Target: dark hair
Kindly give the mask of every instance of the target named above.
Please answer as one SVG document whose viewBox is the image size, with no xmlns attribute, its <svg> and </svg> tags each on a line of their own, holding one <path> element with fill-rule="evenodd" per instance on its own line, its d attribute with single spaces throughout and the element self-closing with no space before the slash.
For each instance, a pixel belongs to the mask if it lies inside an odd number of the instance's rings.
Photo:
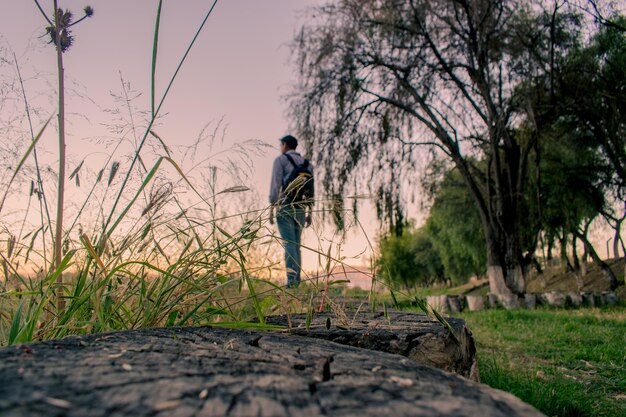
<svg viewBox="0 0 626 417">
<path fill-rule="evenodd" d="M 291 149 L 295 150 L 298 144 L 298 142 L 296 138 L 294 136 L 290 135 L 286 135 L 279 140 L 284 143 Z"/>
</svg>

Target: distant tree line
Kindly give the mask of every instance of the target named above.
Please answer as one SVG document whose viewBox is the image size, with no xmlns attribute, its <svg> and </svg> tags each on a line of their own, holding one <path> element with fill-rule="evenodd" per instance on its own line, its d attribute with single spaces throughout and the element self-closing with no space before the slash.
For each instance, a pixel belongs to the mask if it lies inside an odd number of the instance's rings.
<svg viewBox="0 0 626 417">
<path fill-rule="evenodd" d="M 294 42 L 300 79 L 291 98 L 291 117 L 316 163 L 327 193 L 337 201 L 347 192 L 366 186 L 376 198 L 378 215 L 391 235 L 381 240 L 382 261 L 389 274 L 401 276 L 401 269 L 423 270 L 427 280 L 448 279 L 460 281 L 473 274 L 487 274 L 491 292 L 523 294 L 529 268 L 538 265 L 535 255 L 542 248 L 549 259 L 558 248 L 562 261 L 572 269 L 580 268 L 577 246 L 602 266 L 613 288 L 618 280 L 601 261 L 589 238 L 589 228 L 594 219 L 603 216 L 615 231 L 613 253 L 625 252 L 620 233 L 625 218 L 626 151 L 626 19 L 618 13 L 600 9 L 597 2 L 525 0 L 343 0 L 315 8 Z M 425 227 L 405 230 L 407 196 L 418 190 L 427 190 L 431 205 Z M 436 257 L 419 257 L 401 265 L 390 261 L 394 246 L 438 252 Z M 418 163 L 428 157 L 428 176 L 418 171 Z"/>
</svg>

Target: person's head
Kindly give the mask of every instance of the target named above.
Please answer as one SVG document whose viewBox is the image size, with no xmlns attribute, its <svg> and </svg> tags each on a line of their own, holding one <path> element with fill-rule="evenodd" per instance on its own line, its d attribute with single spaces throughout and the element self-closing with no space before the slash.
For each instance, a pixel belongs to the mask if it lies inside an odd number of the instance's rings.
<svg viewBox="0 0 626 417">
<path fill-rule="evenodd" d="M 294 136 L 290 135 L 286 135 L 280 139 L 281 147 L 281 152 L 284 153 L 288 151 L 289 150 L 294 150 L 297 148 L 298 142 L 296 138 Z"/>
</svg>

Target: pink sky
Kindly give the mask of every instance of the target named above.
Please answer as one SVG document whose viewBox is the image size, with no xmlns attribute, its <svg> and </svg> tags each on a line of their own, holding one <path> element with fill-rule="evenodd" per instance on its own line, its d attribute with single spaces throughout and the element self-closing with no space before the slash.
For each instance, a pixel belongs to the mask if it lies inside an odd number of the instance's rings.
<svg viewBox="0 0 626 417">
<path fill-rule="evenodd" d="M 214 10 L 175 82 L 164 108 L 167 116 L 157 130 L 168 145 L 191 145 L 205 124 L 223 119 L 227 127 L 225 138 L 228 143 L 239 143 L 249 139 L 259 139 L 276 146 L 278 139 L 288 131 L 288 121 L 284 118 L 285 106 L 281 99 L 294 79 L 293 67 L 289 62 L 289 44 L 302 21 L 300 12 L 309 5 L 320 4 L 322 0 L 219 0 Z M 112 0 L 87 2 L 72 0 L 59 0 L 60 7 L 71 10 L 77 18 L 81 16 L 83 7 L 89 4 L 96 11 L 94 15 L 73 28 L 75 43 L 65 57 L 66 78 L 72 92 L 67 104 L 69 115 L 68 139 L 69 169 L 83 158 L 96 159 L 105 155 L 86 139 L 98 136 L 111 136 L 101 124 L 110 122 L 110 115 L 101 109 L 118 107 L 111 97 L 111 92 L 120 93 L 120 73 L 133 89 L 144 93 L 136 105 L 149 110 L 151 55 L 157 0 Z M 9 0 L 10 8 L 5 7 L 0 17 L 0 48 L 11 50 L 17 55 L 31 100 L 48 111 L 40 120 L 55 112 L 54 99 L 50 94 L 39 96 L 41 91 L 54 91 L 55 75 L 55 51 L 42 36 L 46 23 L 32 0 Z M 163 5 L 157 71 L 157 95 L 162 94 L 166 84 L 213 1 L 190 0 L 178 1 L 164 0 Z M 255 167 L 253 188 L 260 196 L 260 205 L 266 205 L 271 162 L 279 150 L 253 157 Z M 349 256 L 366 251 L 365 240 L 353 237 L 345 248 Z M 56 134 L 52 128 L 40 142 L 51 156 L 55 157 Z M 305 268 L 314 268 L 317 261 L 314 254 L 305 255 Z M 365 221 L 371 240 L 376 229 L 370 220 Z M 40 4 L 50 13 L 52 0 L 41 0 Z M 318 238 L 309 230 L 304 237 L 310 241 Z M 332 230 L 325 229 L 323 238 L 332 239 Z"/>
<path fill-rule="evenodd" d="M 168 145 L 191 145 L 205 125 L 222 119 L 227 127 L 225 138 L 228 145 L 258 138 L 274 147 L 289 128 L 282 99 L 294 78 L 293 66 L 289 62 L 289 44 L 302 21 L 301 11 L 310 5 L 321 4 L 324 0 L 220 0 L 176 80 L 164 108 L 167 116 L 156 129 Z M 121 91 L 120 76 L 143 96 L 134 104 L 144 110 L 149 110 L 150 70 L 157 0 L 97 0 L 90 3 L 76 0 L 58 0 L 62 8 L 72 10 L 77 17 L 81 16 L 83 7 L 90 4 L 95 10 L 95 16 L 74 27 L 75 43 L 65 57 L 66 77 L 70 93 L 67 105 L 69 127 L 67 140 L 70 172 L 82 158 L 89 164 L 102 159 L 107 150 L 94 147 L 93 137 L 113 137 L 101 124 L 110 122 L 112 116 L 102 110 L 118 107 L 110 95 Z M 35 127 L 55 112 L 55 51 L 42 36 L 46 23 L 32 0 L 5 0 L 0 19 L 0 56 L 11 57 L 14 51 L 20 63 L 31 105 L 44 109 L 35 122 Z M 213 2 L 206 0 L 165 0 L 163 4 L 157 72 L 157 95 L 160 95 L 198 27 Z M 253 156 L 254 168 L 252 185 L 260 208 L 266 205 L 271 163 L 279 150 Z M 354 230 L 343 247 L 345 256 L 367 257 L 371 255 L 362 233 Z M 332 229 L 318 225 L 317 229 L 305 231 L 305 242 L 311 246 L 321 242 L 324 252 L 334 238 Z M 52 161 L 56 158 L 56 140 L 54 129 L 50 129 L 40 142 L 45 157 Z M 361 218 L 369 239 L 373 242 L 377 228 L 369 211 L 365 210 Z M 314 269 L 317 264 L 317 255 L 306 251 L 304 269 Z M 0 75 L 10 76 L 15 69 L 0 62 Z M 45 10 L 51 12 L 53 0 L 40 0 Z M 7 114 L 0 113 L 0 122 L 6 120 Z M 17 140 L 3 136 L 2 141 Z M 605 244 L 599 244 L 598 249 L 603 251 Z"/>
<path fill-rule="evenodd" d="M 288 63 L 288 44 L 297 26 L 296 11 L 315 2 L 310 0 L 223 0 L 218 3 L 183 68 L 166 103 L 167 123 L 178 142 L 190 141 L 207 122 L 224 117 L 229 125 L 228 140 L 237 141 L 254 138 L 272 142 L 288 130 L 280 98 L 292 79 L 292 71 Z M 150 90 L 150 71 L 154 22 L 157 2 L 153 0 L 108 0 L 91 3 L 96 12 L 92 18 L 74 27 L 75 43 L 65 57 L 65 67 L 68 80 L 82 85 L 81 92 L 102 107 L 113 107 L 109 92 L 120 90 L 119 73 L 147 98 Z M 15 51 L 26 75 L 34 69 L 47 72 L 53 82 L 55 66 L 54 48 L 45 44 L 46 38 L 39 39 L 46 24 L 32 1 L 11 1 L 11 12 L 0 15 L 0 42 Z M 157 90 L 161 92 L 212 2 L 195 0 L 176 2 L 165 0 L 163 6 L 157 72 Z M 68 111 L 85 113 L 95 124 L 100 116 L 81 100 L 73 97 L 68 104 Z M 82 135 L 95 135 L 96 126 L 87 133 L 70 128 L 73 139 L 67 146 L 80 153 Z M 85 2 L 72 0 L 60 0 L 60 5 L 80 17 Z M 52 9 L 52 1 L 41 0 L 42 6 Z"/>
</svg>

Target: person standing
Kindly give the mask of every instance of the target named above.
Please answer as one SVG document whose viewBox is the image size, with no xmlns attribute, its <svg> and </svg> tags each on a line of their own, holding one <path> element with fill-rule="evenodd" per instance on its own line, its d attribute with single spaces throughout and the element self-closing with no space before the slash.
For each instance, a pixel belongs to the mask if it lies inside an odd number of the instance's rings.
<svg viewBox="0 0 626 417">
<path fill-rule="evenodd" d="M 285 263 L 287 274 L 287 288 L 295 288 L 299 286 L 301 279 L 301 237 L 303 228 L 311 225 L 314 191 L 312 175 L 314 170 L 309 162 L 296 151 L 298 140 L 293 135 L 286 135 L 280 139 L 280 155 L 274 160 L 270 188 L 269 201 L 271 205 L 270 210 L 270 223 L 274 225 L 274 211 L 276 211 L 275 221 L 282 240 L 285 253 Z M 306 180 L 307 194 L 304 199 L 300 196 L 294 198 L 290 185 L 293 179 L 294 172 L 308 172 L 308 180 Z"/>
</svg>

